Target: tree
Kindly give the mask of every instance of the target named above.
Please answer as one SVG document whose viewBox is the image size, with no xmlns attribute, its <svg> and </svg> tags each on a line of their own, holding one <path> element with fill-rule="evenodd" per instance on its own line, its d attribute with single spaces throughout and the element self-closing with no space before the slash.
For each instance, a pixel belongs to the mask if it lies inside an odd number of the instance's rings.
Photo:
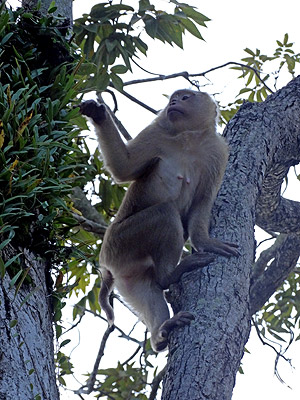
<svg viewBox="0 0 300 400">
<path fill-rule="evenodd" d="M 72 363 L 62 349 L 69 341 L 60 339 L 63 329 L 60 321 L 66 297 L 73 293 L 81 297 L 73 311 L 74 323 L 79 323 L 88 311 L 99 316 L 99 306 L 96 299 L 99 289 L 99 277 L 90 289 L 91 276 L 96 276 L 98 243 L 104 232 L 106 224 L 119 206 L 124 189 L 115 185 L 104 170 L 97 153 L 93 157 L 79 131 L 86 126 L 76 110 L 69 106 L 79 92 L 106 91 L 114 97 L 116 106 L 118 92 L 129 96 L 124 88 L 131 83 L 119 77 L 130 69 L 137 51 L 146 53 L 147 45 L 134 30 L 135 23 L 143 23 L 147 33 L 154 38 L 182 47 L 182 34 L 186 29 L 200 39 L 201 35 L 195 24 L 204 25 L 207 18 L 185 4 L 174 1 L 174 14 L 158 11 L 147 1 L 140 1 L 138 12 L 131 6 L 107 2 L 96 6 L 75 25 L 76 41 L 85 55 L 85 61 L 78 56 L 79 50 L 70 46 L 65 39 L 66 24 L 63 18 L 57 20 L 51 16 L 56 7 L 50 5 L 50 16 L 44 17 L 31 10 L 12 13 L 2 5 L 0 26 L 2 55 L 0 111 L 2 126 L 0 135 L 1 173 L 1 233 L 2 237 L 0 266 L 1 278 L 1 334 L 5 345 L 0 365 L 1 374 L 0 393 L 7 398 L 58 398 L 54 377 L 51 317 L 53 317 L 60 346 L 55 356 L 60 384 L 65 384 L 64 377 L 72 372 Z M 174 309 L 193 310 L 197 320 L 189 327 L 174 331 L 170 339 L 170 350 L 166 371 L 155 376 L 150 398 L 154 399 L 160 379 L 164 376 L 163 399 L 230 399 L 236 376 L 249 334 L 252 315 L 263 307 L 274 292 L 278 301 L 267 303 L 257 322 L 257 328 L 264 335 L 267 331 L 279 339 L 296 326 L 299 318 L 298 274 L 295 268 L 299 254 L 299 204 L 280 198 L 281 184 L 290 167 L 299 163 L 299 77 L 267 98 L 271 76 L 263 74 L 263 65 L 270 61 L 279 61 L 280 70 L 286 67 L 292 75 L 300 56 L 294 53 L 286 35 L 271 57 L 249 50 L 243 62 L 230 64 L 248 78 L 246 86 L 240 90 L 238 101 L 222 110 L 222 121 L 230 120 L 224 133 L 230 145 L 231 155 L 226 175 L 214 208 L 212 234 L 240 244 L 241 256 L 236 259 L 219 257 L 208 267 L 184 276 L 178 285 L 172 286 L 168 297 Z M 145 398 L 147 373 L 153 359 L 149 343 L 139 341 L 136 353 L 142 352 L 143 360 L 142 368 L 137 368 L 131 359 L 115 368 L 99 371 L 99 363 L 111 329 L 104 334 L 94 369 L 78 396 L 93 392 L 104 399 Z M 276 238 L 275 243 L 254 262 L 255 245 L 253 228 L 256 223 Z M 92 207 L 83 193 L 86 182 L 100 180 L 100 190 L 93 189 L 101 201 Z M 193 76 L 186 72 L 167 77 L 157 76 L 143 81 L 183 76 L 194 86 Z M 246 94 L 250 102 L 240 106 Z M 12 22 L 22 21 L 14 31 Z M 207 71 L 196 76 L 208 75 Z"/>
</svg>

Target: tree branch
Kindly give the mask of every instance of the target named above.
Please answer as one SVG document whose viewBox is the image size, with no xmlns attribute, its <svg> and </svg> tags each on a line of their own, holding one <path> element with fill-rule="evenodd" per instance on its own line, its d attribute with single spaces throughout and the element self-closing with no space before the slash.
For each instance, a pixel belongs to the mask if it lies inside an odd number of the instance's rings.
<svg viewBox="0 0 300 400">
<path fill-rule="evenodd" d="M 73 218 L 77 220 L 81 227 L 85 230 L 89 232 L 91 232 L 100 236 L 101 237 L 103 237 L 107 227 L 107 225 L 101 225 L 90 220 L 86 218 L 75 213 L 72 213 Z"/>
<path fill-rule="evenodd" d="M 152 384 L 152 388 L 151 392 L 149 396 L 149 400 L 155 400 L 156 398 L 157 392 L 159 388 L 159 386 L 166 373 L 166 371 L 167 367 L 165 366 L 155 377 L 153 380 Z"/>
<path fill-rule="evenodd" d="M 94 362 L 94 367 L 92 372 L 87 383 L 87 391 L 84 393 L 90 394 L 94 389 L 97 373 L 102 356 L 103 357 L 106 344 L 107 341 L 110 335 L 113 331 L 115 326 L 111 326 L 106 329 L 106 330 L 102 338 L 100 346 L 95 363 Z"/>
<path fill-rule="evenodd" d="M 270 93 L 274 93 L 272 89 L 268 87 L 264 81 L 260 77 L 259 71 L 252 67 L 246 64 L 231 61 L 216 67 L 210 69 L 206 71 L 194 74 L 190 74 L 185 71 L 168 75 L 156 74 L 157 76 L 152 78 L 148 78 L 128 81 L 124 83 L 124 87 L 125 86 L 142 83 L 157 81 L 177 78 L 178 77 L 182 77 L 186 79 L 190 82 L 190 78 L 197 77 L 203 77 L 207 74 L 216 70 L 232 65 L 238 66 L 242 68 L 248 69 L 254 72 L 258 79 L 265 87 Z M 142 68 L 137 64 L 140 68 L 149 73 L 149 72 Z"/>
<path fill-rule="evenodd" d="M 255 281 L 253 278 L 250 290 L 250 311 L 251 315 L 258 311 L 276 290 L 285 280 L 294 269 L 300 255 L 300 233 L 295 234 L 283 234 L 279 236 L 274 245 L 263 254 L 262 260 L 259 259 L 255 266 L 254 273 Z M 273 257 L 274 259 L 269 266 L 267 264 Z"/>
<path fill-rule="evenodd" d="M 156 115 L 158 114 L 158 111 L 152 108 L 146 104 L 142 102 L 133 96 L 123 90 L 121 91 L 123 92 L 119 92 L 129 99 L 139 105 Z"/>
<path fill-rule="evenodd" d="M 89 220 L 99 225 L 99 226 L 106 227 L 107 225 L 103 217 L 97 211 L 86 197 L 86 196 L 82 189 L 78 187 L 73 188 L 73 193 L 71 197 L 72 200 L 76 209 L 80 211 L 86 220 Z"/>
<path fill-rule="evenodd" d="M 266 231 L 274 231 L 284 233 L 300 232 L 300 203 L 295 201 L 289 200 L 282 197 L 278 194 L 272 193 L 267 194 L 264 189 L 259 198 L 256 211 L 256 224 Z M 275 196 L 272 198 L 272 194 Z"/>
<path fill-rule="evenodd" d="M 130 135 L 121 122 L 116 116 L 115 113 L 118 109 L 117 100 L 115 95 L 113 91 L 107 89 L 104 91 L 108 93 L 112 96 L 114 103 L 114 110 L 112 111 L 109 106 L 105 103 L 101 95 L 101 92 L 97 92 L 97 99 L 100 104 L 105 104 L 110 115 L 120 132 L 124 138 L 128 141 L 132 139 L 131 135 Z"/>
</svg>

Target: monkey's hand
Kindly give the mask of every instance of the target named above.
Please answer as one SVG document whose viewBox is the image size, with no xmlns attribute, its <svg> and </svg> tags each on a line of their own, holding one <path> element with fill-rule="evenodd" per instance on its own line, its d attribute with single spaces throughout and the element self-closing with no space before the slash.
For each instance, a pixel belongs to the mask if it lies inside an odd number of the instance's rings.
<svg viewBox="0 0 300 400">
<path fill-rule="evenodd" d="M 107 114 L 106 109 L 104 104 L 100 104 L 93 100 L 89 100 L 84 102 L 79 105 L 80 111 L 81 114 L 91 118 L 97 125 L 99 125 L 107 118 Z"/>
<path fill-rule="evenodd" d="M 214 238 L 208 238 L 204 240 L 201 240 L 200 245 L 195 247 L 199 252 L 210 252 L 222 255 L 228 257 L 232 256 L 232 255 L 237 257 L 241 254 L 238 250 L 238 245 L 230 242 L 224 242 Z"/>
<path fill-rule="evenodd" d="M 180 311 L 171 318 L 165 321 L 159 328 L 156 334 L 152 334 L 151 339 L 152 344 L 155 351 L 159 352 L 164 350 L 167 346 L 168 337 L 171 330 L 177 327 L 182 327 L 182 326 L 190 324 L 191 321 L 195 319 L 193 315 L 189 312 L 184 311 Z"/>
</svg>

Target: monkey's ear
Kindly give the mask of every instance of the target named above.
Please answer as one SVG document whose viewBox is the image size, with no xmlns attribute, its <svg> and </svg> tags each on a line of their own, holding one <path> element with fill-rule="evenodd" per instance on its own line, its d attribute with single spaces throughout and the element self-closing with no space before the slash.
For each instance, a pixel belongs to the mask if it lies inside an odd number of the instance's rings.
<svg viewBox="0 0 300 400">
<path fill-rule="evenodd" d="M 104 104 L 99 104 L 95 101 L 93 100 L 89 100 L 84 102 L 79 105 L 79 109 L 81 114 L 86 116 L 92 119 L 94 123 L 99 124 L 105 120 L 106 118 L 106 109 Z"/>
</svg>

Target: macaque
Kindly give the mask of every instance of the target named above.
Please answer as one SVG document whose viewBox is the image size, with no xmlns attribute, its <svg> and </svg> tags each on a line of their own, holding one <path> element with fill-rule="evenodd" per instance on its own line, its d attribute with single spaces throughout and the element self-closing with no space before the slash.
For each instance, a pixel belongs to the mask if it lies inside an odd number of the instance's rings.
<svg viewBox="0 0 300 400">
<path fill-rule="evenodd" d="M 114 323 L 114 313 L 108 299 L 114 285 L 124 299 L 146 325 L 151 334 L 151 346 L 156 351 L 163 351 L 167 346 L 169 333 L 175 327 L 189 324 L 194 317 L 190 312 L 181 311 L 170 318 L 168 307 L 163 293 L 173 283 L 178 282 L 182 274 L 208 264 L 215 258 L 210 252 L 225 256 L 238 255 L 237 245 L 209 237 L 209 225 L 212 206 L 222 180 L 228 157 L 228 149 L 224 139 L 216 131 L 216 125 L 218 110 L 214 100 L 206 93 L 189 90 L 178 90 L 170 98 L 168 105 L 159 114 L 156 119 L 135 138 L 126 144 L 122 140 L 118 131 L 105 106 L 92 101 L 81 103 L 80 110 L 83 115 L 91 118 L 95 127 L 105 166 L 117 182 L 132 182 L 113 222 L 108 228 L 104 237 L 100 255 L 100 265 L 102 277 L 102 284 L 99 298 L 101 307 L 106 312 L 110 326 Z M 195 252 L 180 261 L 184 244 L 189 237 Z"/>
</svg>

